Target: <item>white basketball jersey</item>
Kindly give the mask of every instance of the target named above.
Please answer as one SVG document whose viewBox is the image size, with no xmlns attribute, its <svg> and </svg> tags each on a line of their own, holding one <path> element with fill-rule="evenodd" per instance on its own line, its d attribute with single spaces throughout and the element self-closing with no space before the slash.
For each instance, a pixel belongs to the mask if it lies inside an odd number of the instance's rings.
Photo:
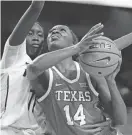
<svg viewBox="0 0 132 135">
<path fill-rule="evenodd" d="M 31 87 L 29 82 L 25 75 L 25 70 L 27 66 L 27 64 L 31 62 L 32 61 L 26 53 L 26 41 L 24 41 L 21 45 L 17 46 L 11 46 L 9 45 L 9 41 L 7 40 L 4 51 L 3 57 L 1 63 L 1 82 L 2 86 L 0 91 L 4 91 L 5 89 L 4 95 L 4 97 L 2 93 L 3 99 L 3 100 L 1 103 L 3 107 L 2 108 L 0 123 L 1 123 L 1 127 L 4 128 L 8 126 L 16 127 L 20 129 L 23 128 L 30 128 L 34 129 L 38 128 L 38 125 L 35 118 L 33 114 L 33 108 L 35 105 L 35 96 L 32 95 L 32 92 L 30 92 Z"/>
</svg>

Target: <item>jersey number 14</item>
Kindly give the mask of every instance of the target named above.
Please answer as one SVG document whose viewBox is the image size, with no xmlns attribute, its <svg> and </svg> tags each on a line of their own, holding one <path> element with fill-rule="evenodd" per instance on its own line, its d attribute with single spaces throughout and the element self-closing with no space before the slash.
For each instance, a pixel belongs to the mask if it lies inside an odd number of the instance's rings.
<svg viewBox="0 0 132 135">
<path fill-rule="evenodd" d="M 66 105 L 64 108 L 65 113 L 67 121 L 67 124 L 70 125 L 74 125 L 74 122 L 75 121 L 80 121 L 80 126 L 84 125 L 85 123 L 86 125 L 85 116 L 83 110 L 83 106 L 84 105 L 80 104 L 77 110 L 77 111 L 73 117 L 73 119 L 70 115 L 69 105 Z M 74 120 L 74 121 L 73 121 L 73 120 Z"/>
</svg>

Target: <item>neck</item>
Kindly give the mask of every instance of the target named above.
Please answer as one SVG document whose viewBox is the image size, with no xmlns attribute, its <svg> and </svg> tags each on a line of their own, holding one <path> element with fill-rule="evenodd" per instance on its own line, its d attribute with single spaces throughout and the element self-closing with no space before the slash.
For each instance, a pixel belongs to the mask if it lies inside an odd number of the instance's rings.
<svg viewBox="0 0 132 135">
<path fill-rule="evenodd" d="M 62 61 L 55 66 L 62 72 L 67 72 L 65 71 L 70 70 L 75 69 L 74 60 L 73 62 L 72 57 L 68 58 Z"/>
</svg>

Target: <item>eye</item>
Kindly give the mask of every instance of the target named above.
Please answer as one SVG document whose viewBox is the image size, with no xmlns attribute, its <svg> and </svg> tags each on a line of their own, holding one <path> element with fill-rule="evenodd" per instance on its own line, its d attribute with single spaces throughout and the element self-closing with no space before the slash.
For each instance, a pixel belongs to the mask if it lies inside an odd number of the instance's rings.
<svg viewBox="0 0 132 135">
<path fill-rule="evenodd" d="M 48 33 L 49 34 L 51 34 L 54 30 L 55 29 L 50 29 Z"/>
<path fill-rule="evenodd" d="M 66 30 L 62 28 L 59 30 L 62 31 L 66 32 Z"/>
<path fill-rule="evenodd" d="M 49 35 L 52 31 L 53 30 L 49 30 L 48 34 L 49 32 Z"/>
<path fill-rule="evenodd" d="M 33 35 L 33 32 L 31 31 L 29 31 L 28 35 L 31 36 Z"/>
<path fill-rule="evenodd" d="M 38 33 L 38 36 L 43 37 L 43 34 L 42 33 Z"/>
</svg>

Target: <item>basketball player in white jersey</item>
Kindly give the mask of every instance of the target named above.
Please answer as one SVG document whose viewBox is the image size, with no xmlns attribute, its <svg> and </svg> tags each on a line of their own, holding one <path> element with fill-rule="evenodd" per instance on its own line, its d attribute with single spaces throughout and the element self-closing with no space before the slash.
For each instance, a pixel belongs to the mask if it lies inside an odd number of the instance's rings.
<svg viewBox="0 0 132 135">
<path fill-rule="evenodd" d="M 25 69 L 28 63 L 31 63 L 33 59 L 41 53 L 43 45 L 44 39 L 44 31 L 41 25 L 37 22 L 36 21 L 39 16 L 40 13 L 43 8 L 45 2 L 43 1 L 32 1 L 31 5 L 29 7 L 18 23 L 15 28 L 6 42 L 4 50 L 4 52 L 1 63 L 1 92 L 2 96 L 1 105 L 1 118 L 0 118 L 2 133 L 4 135 L 42 135 L 46 132 L 45 129 L 45 116 L 40 107 L 37 103 L 34 94 L 30 91 L 31 89 L 29 82 L 26 77 L 26 74 Z"/>
<path fill-rule="evenodd" d="M 51 29 L 48 35 L 47 41 L 49 50 L 52 52 L 39 56 L 32 64 L 28 65 L 27 72 L 28 77 L 31 81 L 33 86 L 36 90 L 35 92 L 41 105 L 44 109 L 46 115 L 57 135 L 81 135 L 79 134 L 88 135 L 118 135 L 122 134 L 118 132 L 117 127 L 126 123 L 127 116 L 125 104 L 118 90 L 115 82 L 115 78 L 120 69 L 121 61 L 119 61 L 119 65 L 115 71 L 111 74 L 105 77 L 99 78 L 95 77 L 91 77 L 81 69 L 80 65 L 72 60 L 72 55 L 85 51 L 84 46 L 80 46 L 81 40 L 78 44 L 74 45 L 74 35 L 72 31 L 66 26 L 61 25 L 57 25 Z M 51 68 L 48 70 L 48 63 L 50 58 Z M 47 84 L 42 80 L 46 78 L 47 80 Z M 54 65 L 52 68 L 52 63 Z M 38 75 L 43 74 L 40 76 Z"/>
</svg>

